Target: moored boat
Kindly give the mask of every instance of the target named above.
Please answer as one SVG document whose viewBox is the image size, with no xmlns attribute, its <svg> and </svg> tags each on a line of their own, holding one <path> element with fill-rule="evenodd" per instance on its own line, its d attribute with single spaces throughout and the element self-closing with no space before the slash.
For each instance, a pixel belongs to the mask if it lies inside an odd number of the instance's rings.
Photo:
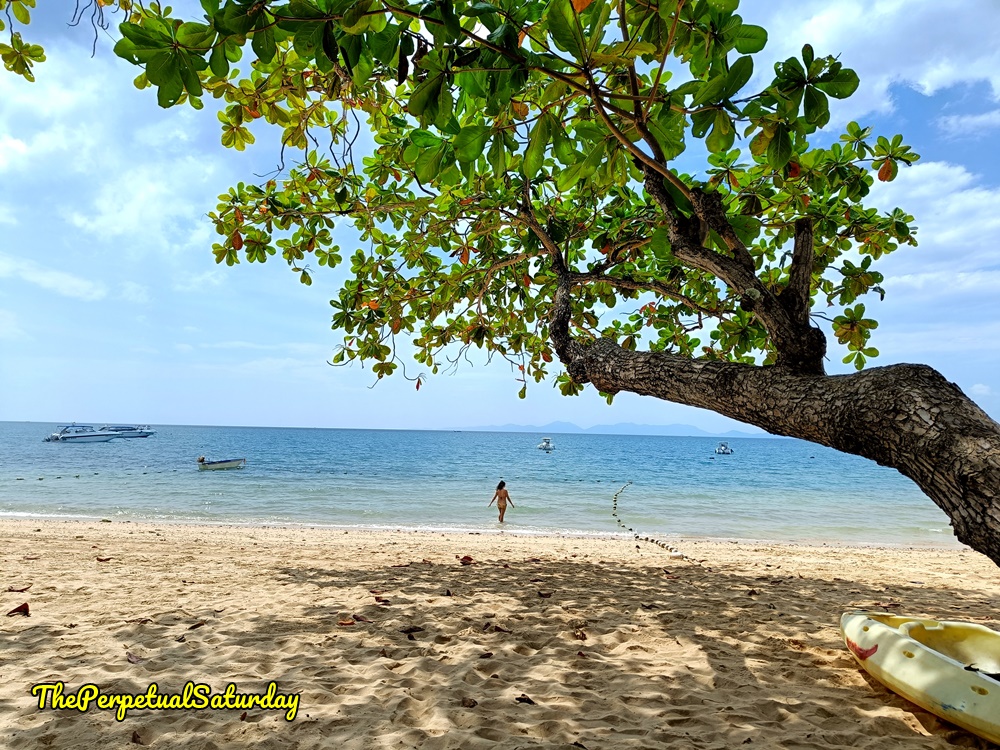
<svg viewBox="0 0 1000 750">
<path fill-rule="evenodd" d="M 246 458 L 233 459 L 214 461 L 206 461 L 204 455 L 197 459 L 198 468 L 201 470 L 218 470 L 244 468 L 246 464 Z"/>
<path fill-rule="evenodd" d="M 729 455 L 733 453 L 732 449 L 727 442 L 720 442 L 716 448 L 715 451 L 716 454 L 725 455 Z"/>
<path fill-rule="evenodd" d="M 841 629 L 847 646 L 858 663 L 879 682 L 905 698 L 941 718 L 1000 745 L 1000 633 L 979 624 L 956 621 L 939 621 L 874 612 L 846 612 L 841 619 Z"/>
<path fill-rule="evenodd" d="M 556 448 L 552 442 L 551 438 L 547 437 L 543 437 L 542 442 L 537 446 L 537 449 L 542 450 L 546 452 L 551 452 Z"/>
<path fill-rule="evenodd" d="M 90 425 L 80 425 L 74 424 L 58 427 L 57 431 L 44 438 L 43 442 L 78 443 L 106 442 L 123 436 L 118 433 L 104 429 L 106 428 L 96 429 Z"/>
<path fill-rule="evenodd" d="M 145 438 L 156 434 L 156 431 L 148 425 L 105 425 L 98 428 L 99 431 L 114 432 L 118 437 L 127 438 Z"/>
</svg>

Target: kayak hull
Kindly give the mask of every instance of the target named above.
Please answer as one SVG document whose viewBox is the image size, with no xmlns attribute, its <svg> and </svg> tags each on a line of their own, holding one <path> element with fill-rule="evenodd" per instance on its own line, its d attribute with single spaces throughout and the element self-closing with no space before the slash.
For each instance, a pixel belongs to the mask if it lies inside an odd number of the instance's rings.
<svg viewBox="0 0 1000 750">
<path fill-rule="evenodd" d="M 985 739 L 1000 744 L 1000 679 L 1000 633 L 974 623 L 929 620 L 875 612 L 848 612 L 841 617 L 841 630 L 848 648 L 858 664 L 883 685 L 924 709 Z"/>
</svg>

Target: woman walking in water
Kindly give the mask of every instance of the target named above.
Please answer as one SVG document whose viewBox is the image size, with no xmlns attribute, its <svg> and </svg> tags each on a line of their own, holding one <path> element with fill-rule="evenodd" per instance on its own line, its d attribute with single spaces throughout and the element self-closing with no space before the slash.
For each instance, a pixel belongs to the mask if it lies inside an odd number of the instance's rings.
<svg viewBox="0 0 1000 750">
<path fill-rule="evenodd" d="M 499 522 L 503 523 L 508 501 L 513 508 L 514 506 L 508 492 L 505 488 L 505 481 L 501 480 L 497 486 L 495 494 L 488 507 L 492 506 L 493 502 L 496 501 L 499 514 Z"/>
</svg>

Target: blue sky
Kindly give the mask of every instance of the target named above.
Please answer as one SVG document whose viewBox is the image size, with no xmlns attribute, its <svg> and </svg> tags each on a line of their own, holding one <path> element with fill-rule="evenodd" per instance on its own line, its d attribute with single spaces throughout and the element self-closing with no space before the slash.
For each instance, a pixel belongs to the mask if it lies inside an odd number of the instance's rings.
<svg viewBox="0 0 1000 750">
<path fill-rule="evenodd" d="M 282 263 L 217 267 L 209 250 L 215 233 L 205 216 L 228 186 L 274 169 L 278 155 L 272 141 L 258 131 L 258 144 L 244 155 L 221 148 L 215 116 L 185 107 L 161 111 L 151 91 L 137 91 L 130 83 L 139 70 L 111 55 L 112 38 L 103 35 L 92 59 L 90 28 L 67 28 L 71 4 L 44 3 L 35 13 L 27 38 L 44 45 L 48 56 L 33 85 L 4 72 L 0 77 L 0 315 L 0 420 L 67 421 L 142 421 L 154 423 L 441 429 L 508 423 L 541 424 L 561 419 L 584 427 L 615 422 L 684 423 L 719 432 L 739 425 L 708 412 L 622 393 L 610 408 L 593 390 L 578 398 L 562 398 L 550 383 L 532 384 L 522 402 L 514 375 L 505 365 L 466 367 L 454 374 L 432 376 L 418 393 L 411 382 L 392 377 L 375 385 L 369 370 L 326 365 L 339 338 L 329 327 L 330 304 L 341 274 L 320 269 L 311 288 L 303 287 Z M 806 2 L 743 0 L 744 19 L 768 27 L 771 42 L 758 60 L 758 71 L 811 43 L 819 54 L 837 54 L 862 77 L 858 95 L 834 107 L 832 128 L 853 118 L 889 136 L 900 131 L 923 159 L 890 185 L 877 185 L 873 202 L 883 208 L 903 207 L 916 217 L 920 244 L 879 261 L 888 297 L 866 303 L 881 324 L 872 342 L 883 353 L 874 364 L 929 363 L 955 382 L 995 418 L 1000 417 L 1000 158 L 994 144 L 1000 133 L 1000 52 L 991 29 L 1000 28 L 1000 6 L 992 2 Z M 835 345 L 827 371 L 846 372 Z"/>
</svg>

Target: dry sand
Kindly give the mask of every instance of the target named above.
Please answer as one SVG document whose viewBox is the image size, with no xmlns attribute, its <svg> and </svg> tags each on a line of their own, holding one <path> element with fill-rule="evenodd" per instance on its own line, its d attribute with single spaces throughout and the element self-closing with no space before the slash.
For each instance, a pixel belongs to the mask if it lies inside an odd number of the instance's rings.
<svg viewBox="0 0 1000 750">
<path fill-rule="evenodd" d="M 7 521 L 0 523 L 0 747 L 7 748 L 212 748 L 590 748 L 916 748 L 987 747 L 986 743 L 895 696 L 860 672 L 839 639 L 838 616 L 853 608 L 889 608 L 896 612 L 976 621 L 999 627 L 1000 577 L 993 563 L 969 550 L 845 548 L 682 540 L 676 545 L 703 564 L 679 561 L 653 545 L 611 540 L 460 534 L 346 532 L 327 529 L 206 527 L 126 523 Z M 90 682 L 106 693 L 142 693 L 155 681 L 161 693 L 179 692 L 187 681 L 205 683 L 219 693 L 232 681 L 241 693 L 263 691 L 272 680 L 280 693 L 301 693 L 297 717 L 289 723 L 280 710 L 134 710 L 119 724 L 111 711 L 40 710 L 30 691 L 33 684 L 59 681 L 71 692 Z M 1 615 L 27 601 L 31 617 Z"/>
</svg>

